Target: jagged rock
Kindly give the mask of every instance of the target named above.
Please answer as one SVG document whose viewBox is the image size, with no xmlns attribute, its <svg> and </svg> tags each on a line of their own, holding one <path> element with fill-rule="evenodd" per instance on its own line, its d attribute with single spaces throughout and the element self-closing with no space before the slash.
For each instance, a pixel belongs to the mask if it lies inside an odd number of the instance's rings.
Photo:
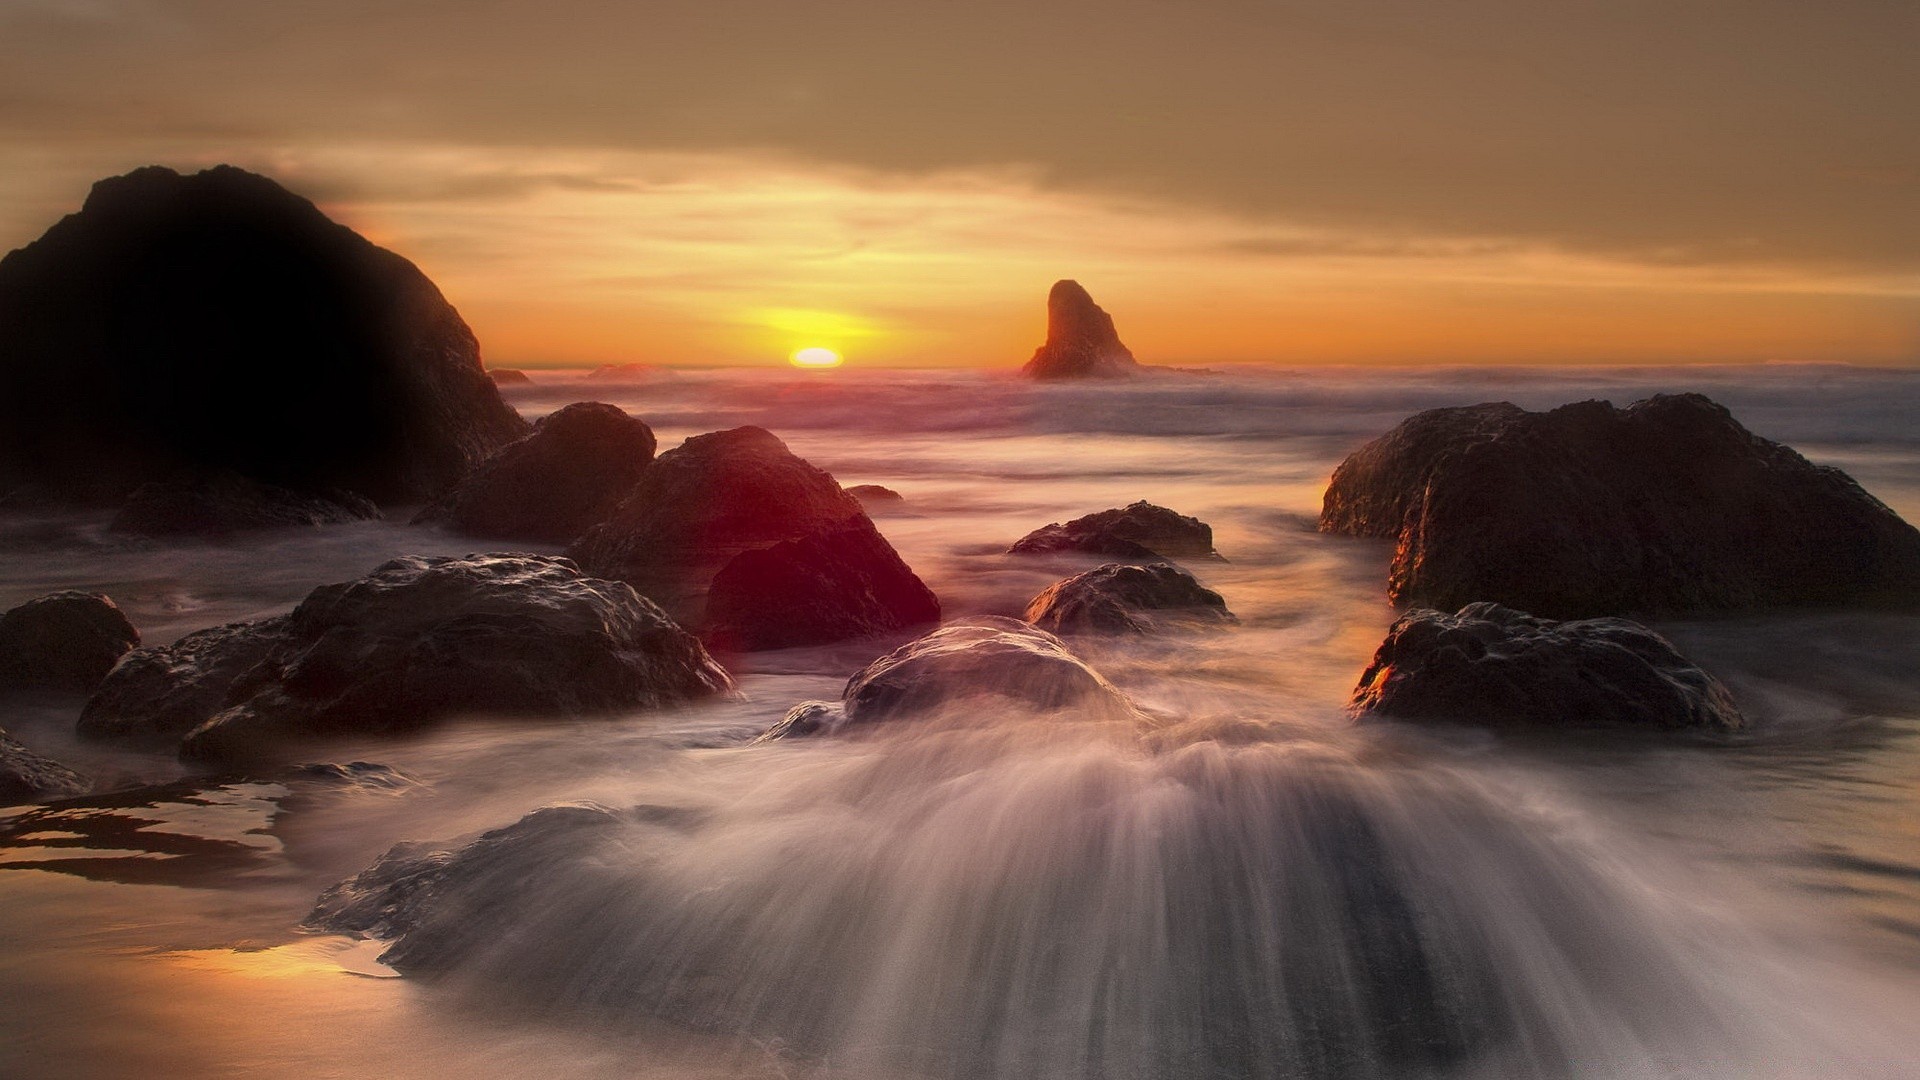
<svg viewBox="0 0 1920 1080">
<path fill-rule="evenodd" d="M 846 492 L 855 498 L 869 514 L 881 513 L 900 508 L 905 501 L 899 493 L 881 485 L 863 484 L 845 488 Z"/>
<path fill-rule="evenodd" d="M 109 531 L 140 536 L 218 538 L 242 532 L 279 528 L 301 528 L 381 518 L 380 510 L 369 500 L 351 492 L 304 493 L 251 480 L 229 470 L 206 476 L 189 476 L 147 483 L 136 489 L 108 525 Z"/>
<path fill-rule="evenodd" d="M 76 727 L 81 736 L 172 744 L 223 709 L 236 682 L 266 658 L 287 637 L 288 616 L 211 627 L 190 633 L 169 645 L 136 649 L 115 666 L 85 703 Z"/>
<path fill-rule="evenodd" d="M 0 689 L 48 689 L 84 693 L 93 689 L 124 655 L 139 645 L 139 633 L 112 600 L 104 595 L 77 591 L 61 591 L 40 597 L 0 614 Z"/>
<path fill-rule="evenodd" d="M 1127 698 L 1070 651 L 1059 638 L 1020 621 L 997 617 L 983 617 L 946 626 L 878 658 L 849 680 L 839 703 L 811 702 L 800 704 L 758 741 L 835 733 L 850 727 L 939 712 L 974 700 L 1009 699 L 1027 709 L 1040 711 L 1073 710 L 1089 716 L 1122 719 L 1135 715 Z"/>
<path fill-rule="evenodd" d="M 83 794 L 91 789 L 91 782 L 80 774 L 55 761 L 29 749 L 0 729 L 0 806 Z"/>
<path fill-rule="evenodd" d="M 152 166 L 96 183 L 83 208 L 0 262 L 0 491 L 27 485 L 49 499 L 112 500 L 149 481 L 229 470 L 261 482 L 308 492 L 347 489 L 381 502 L 425 499 L 447 488 L 488 453 L 527 430 L 482 370 L 471 330 L 414 265 L 328 220 L 313 204 L 261 176 L 223 165 L 191 176 Z"/>
<path fill-rule="evenodd" d="M 1095 303 L 1085 289 L 1072 279 L 1055 282 L 1049 294 L 1047 339 L 1022 369 L 1024 375 L 1039 380 L 1124 377 L 1134 374 L 1140 368 L 1131 352 L 1119 340 L 1111 317 Z"/>
<path fill-rule="evenodd" d="M 597 402 L 574 403 L 540 420 L 531 433 L 496 452 L 448 494 L 417 516 L 415 523 L 443 523 L 457 532 L 480 537 L 566 543 L 606 516 L 630 492 L 653 460 L 656 442 L 652 429 L 616 406 Z"/>
<path fill-rule="evenodd" d="M 812 645 L 892 633 L 939 622 L 941 606 L 932 592 L 911 570 L 864 515 L 828 531 L 741 552 L 720 569 L 711 582 L 707 597 L 704 635 L 711 646 L 726 651 L 752 651 Z"/>
<path fill-rule="evenodd" d="M 1213 548 L 1211 527 L 1197 519 L 1141 500 L 1125 507 L 1098 512 L 1063 524 L 1052 523 L 1029 534 L 1010 547 L 1009 554 L 1045 554 L 1072 552 L 1139 560 L 1187 558 L 1219 559 Z"/>
<path fill-rule="evenodd" d="M 1792 450 L 1749 433 L 1721 406 L 1698 394 L 1659 395 L 1624 409 L 1591 400 L 1536 414 L 1497 404 L 1417 416 L 1343 463 L 1327 496 L 1323 528 L 1377 534 L 1401 519 L 1388 588 L 1395 601 L 1444 608 L 1486 599 L 1557 619 L 1609 614 L 1665 615 L 1817 605 L 1920 605 L 1920 534 L 1838 469 L 1813 465 Z"/>
<path fill-rule="evenodd" d="M 1723 684 L 1678 653 L 1669 641 L 1637 623 L 1615 618 L 1554 622 L 1490 603 L 1474 603 L 1454 614 L 1422 609 L 1408 612 L 1393 625 L 1352 695 L 1353 713 L 1416 720 L 1448 720 L 1520 728 L 1624 727 L 1737 731 L 1745 722 Z"/>
<path fill-rule="evenodd" d="M 1167 563 L 1140 565 L 1110 563 L 1052 584 L 1029 603 L 1024 616 L 1029 623 L 1054 634 L 1146 634 L 1167 625 L 1218 625 L 1235 621 L 1220 594 L 1201 585 L 1190 573 Z"/>
<path fill-rule="evenodd" d="M 496 386 L 532 385 L 533 381 L 525 372 L 517 369 L 499 368 L 489 368 L 486 373 Z"/>
</svg>

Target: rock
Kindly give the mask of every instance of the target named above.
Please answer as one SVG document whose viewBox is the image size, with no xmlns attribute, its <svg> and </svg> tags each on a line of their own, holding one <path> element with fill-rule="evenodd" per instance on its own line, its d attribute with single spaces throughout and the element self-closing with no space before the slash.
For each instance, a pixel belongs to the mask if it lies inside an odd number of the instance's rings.
<svg viewBox="0 0 1920 1080">
<path fill-rule="evenodd" d="M 522 385 L 530 385 L 534 382 L 525 372 L 516 369 L 500 368 L 491 368 L 486 370 L 488 377 L 499 387 Z"/>
<path fill-rule="evenodd" d="M 1220 559 L 1213 548 L 1211 527 L 1197 519 L 1140 500 L 1125 507 L 1103 511 L 1061 524 L 1052 523 L 1027 535 L 1010 547 L 1009 554 L 1045 554 L 1073 552 L 1131 559 L 1153 560 L 1181 558 Z"/>
<path fill-rule="evenodd" d="M 1140 565 L 1110 563 L 1052 584 L 1029 603 L 1024 618 L 1036 627 L 1057 634 L 1146 634 L 1168 624 L 1217 625 L 1236 621 L 1219 594 L 1201 585 L 1190 573 L 1167 563 Z"/>
<path fill-rule="evenodd" d="M 0 262 L 0 491 L 28 484 L 47 497 L 76 502 L 119 498 L 147 481 L 230 470 L 252 480 L 305 492 L 349 490 L 383 503 L 436 496 L 492 451 L 527 430 L 481 369 L 474 335 L 428 279 L 411 263 L 327 219 L 314 205 L 261 176 L 223 165 L 191 176 L 152 166 L 96 183 L 83 208 Z"/>
<path fill-rule="evenodd" d="M 709 586 L 704 624 L 708 645 L 725 651 L 750 651 L 805 646 L 893 633 L 939 622 L 941 610 L 938 600 L 863 515 L 830 530 L 739 553 L 717 572 Z"/>
<path fill-rule="evenodd" d="M 104 595 L 77 591 L 62 591 L 40 597 L 0 614 L 0 689 L 47 689 L 84 693 L 93 689 L 124 655 L 139 645 L 139 633 L 112 600 Z"/>
<path fill-rule="evenodd" d="M 880 513 L 899 508 L 903 505 L 905 499 L 897 492 L 880 485 L 864 484 L 845 488 L 846 492 L 855 498 L 869 514 Z"/>
<path fill-rule="evenodd" d="M 1813 465 L 1790 449 L 1750 434 L 1721 406 L 1698 394 L 1659 395 L 1622 410 L 1594 400 L 1535 414 L 1496 404 L 1436 417 L 1425 413 L 1355 454 L 1336 474 L 1321 524 L 1332 531 L 1379 531 L 1402 516 L 1388 588 L 1395 601 L 1443 608 L 1485 599 L 1557 619 L 1612 614 L 1655 616 L 1802 606 L 1860 605 L 1910 607 L 1920 602 L 1920 534 L 1838 469 Z"/>
<path fill-rule="evenodd" d="M 589 372 L 585 379 L 597 382 L 636 382 L 645 381 L 659 374 L 662 370 L 654 365 L 635 363 L 612 365 L 602 365 Z"/>
<path fill-rule="evenodd" d="M 1137 372 L 1139 367 L 1131 352 L 1119 340 L 1111 317 L 1095 303 L 1085 289 L 1071 279 L 1055 282 L 1049 294 L 1047 339 L 1022 369 L 1024 376 L 1041 380 L 1126 377 Z"/>
<path fill-rule="evenodd" d="M 1126 697 L 1071 652 L 1059 638 L 1020 621 L 997 617 L 983 617 L 943 627 L 876 660 L 849 680 L 839 703 L 809 702 L 796 707 L 781 722 L 762 735 L 760 741 L 833 733 L 847 728 L 939 712 L 989 699 L 1010 699 L 1026 709 L 1049 712 L 1070 709 L 1095 718 L 1130 719 L 1135 715 Z"/>
<path fill-rule="evenodd" d="M 218 538 L 238 533 L 278 528 L 303 528 L 381 518 L 381 511 L 369 500 L 346 490 L 309 494 L 251 480 L 229 470 L 206 476 L 189 475 L 166 481 L 149 482 L 136 489 L 111 521 L 109 531 L 140 536 Z"/>
<path fill-rule="evenodd" d="M 653 459 L 657 441 L 649 427 L 612 404 L 580 402 L 565 407 L 539 421 L 532 432 L 495 453 L 449 493 L 421 513 L 414 523 L 443 523 L 455 531 L 472 536 L 565 544 L 608 516 L 621 499 L 630 493 Z"/>
<path fill-rule="evenodd" d="M 233 685 L 286 639 L 289 618 L 282 616 L 256 621 L 228 624 L 195 631 L 166 646 L 152 646 L 131 651 L 98 686 L 84 706 L 77 724 L 77 731 L 85 737 L 120 739 L 170 745 L 226 707 Z"/>
<path fill-rule="evenodd" d="M 1491 603 L 1474 603 L 1451 615 L 1428 609 L 1409 611 L 1394 624 L 1353 693 L 1353 713 L 1416 720 L 1451 720 L 1514 728 L 1620 727 L 1738 731 L 1745 723 L 1723 684 L 1679 654 L 1667 640 L 1638 623 L 1616 618 L 1553 622 Z"/>
<path fill-rule="evenodd" d="M 0 729 L 0 806 L 80 795 L 91 789 L 91 783 L 86 778 L 63 765 L 29 749 Z"/>
</svg>

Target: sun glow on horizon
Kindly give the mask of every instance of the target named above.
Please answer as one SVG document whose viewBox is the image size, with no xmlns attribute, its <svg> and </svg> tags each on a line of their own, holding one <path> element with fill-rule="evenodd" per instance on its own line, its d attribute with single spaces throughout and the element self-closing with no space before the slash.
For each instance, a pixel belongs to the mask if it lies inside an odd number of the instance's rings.
<svg viewBox="0 0 1920 1080">
<path fill-rule="evenodd" d="M 790 362 L 794 367 L 813 369 L 822 369 L 839 367 L 844 361 L 840 354 L 828 348 L 816 346 L 801 348 L 790 355 Z"/>
</svg>

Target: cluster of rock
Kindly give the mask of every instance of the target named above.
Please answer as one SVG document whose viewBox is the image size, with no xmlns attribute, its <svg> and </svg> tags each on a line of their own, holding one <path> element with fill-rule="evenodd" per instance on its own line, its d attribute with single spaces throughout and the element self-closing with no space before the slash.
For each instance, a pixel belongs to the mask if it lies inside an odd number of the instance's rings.
<svg viewBox="0 0 1920 1080">
<path fill-rule="evenodd" d="M 149 482 L 135 489 L 108 524 L 110 532 L 151 537 L 187 537 L 215 539 L 258 530 L 309 527 L 378 519 L 383 515 L 373 502 L 352 492 L 339 490 L 303 492 L 253 480 L 229 469 L 203 475 L 183 475 L 170 480 Z"/>
</svg>

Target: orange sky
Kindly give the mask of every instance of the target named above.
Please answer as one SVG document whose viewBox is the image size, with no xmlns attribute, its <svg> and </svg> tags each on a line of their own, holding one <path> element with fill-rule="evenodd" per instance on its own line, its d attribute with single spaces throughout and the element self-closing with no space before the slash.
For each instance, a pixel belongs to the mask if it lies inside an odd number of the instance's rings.
<svg viewBox="0 0 1920 1080">
<path fill-rule="evenodd" d="M 1920 7 L 1880 2 L 1606 5 L 1226 0 L 924 4 L 882 0 L 449 3 L 342 0 L 319 13 L 227 0 L 4 0 L 0 29 L 0 246 L 14 248 L 78 205 L 90 180 L 152 161 L 187 168 L 225 160 L 267 172 L 423 267 L 469 318 L 493 364 L 781 363 L 796 347 L 826 345 L 856 364 L 1019 364 L 1040 340 L 1047 286 L 1058 276 L 1081 280 L 1145 362 L 1920 361 Z"/>
</svg>

